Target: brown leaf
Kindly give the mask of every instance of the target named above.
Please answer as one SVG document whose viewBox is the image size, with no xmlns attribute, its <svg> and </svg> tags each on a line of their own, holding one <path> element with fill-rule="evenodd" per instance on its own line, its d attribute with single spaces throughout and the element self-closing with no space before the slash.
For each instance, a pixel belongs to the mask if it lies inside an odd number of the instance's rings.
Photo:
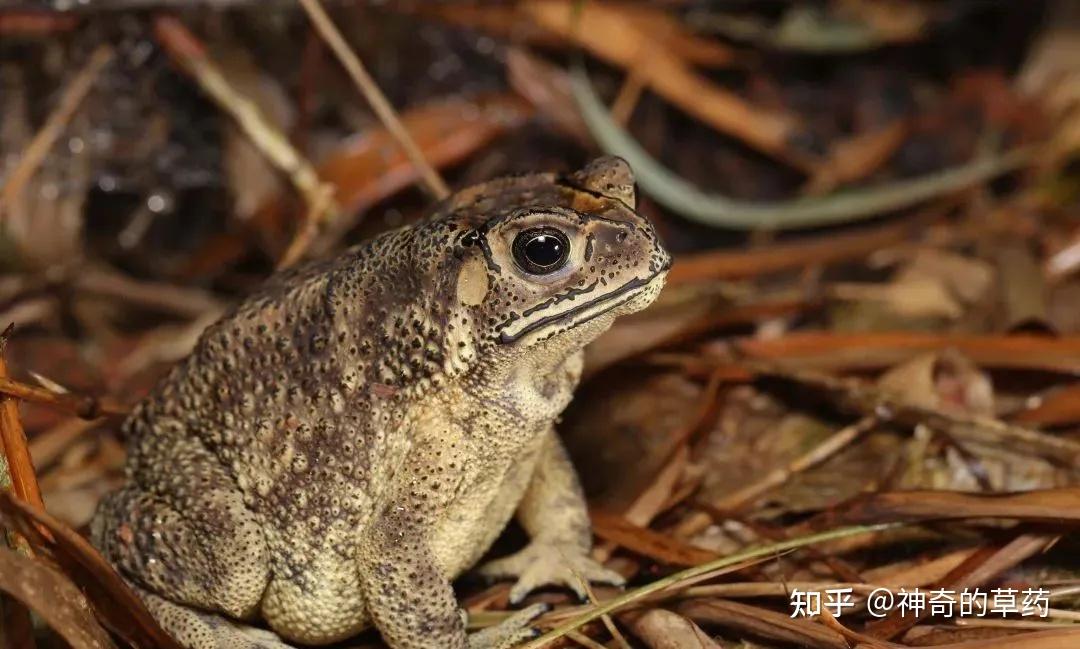
<svg viewBox="0 0 1080 649">
<path fill-rule="evenodd" d="M 891 281 L 886 283 L 854 283 L 840 282 L 829 286 L 829 297 L 846 302 L 868 302 L 878 304 L 888 311 L 904 318 L 940 318 L 952 320 L 960 317 L 963 312 L 961 306 L 950 293 L 944 282 L 936 278 L 923 277 Z"/>
<path fill-rule="evenodd" d="M 815 169 L 814 174 L 807 182 L 803 190 L 806 195 L 823 195 L 834 191 L 837 187 L 864 179 L 872 175 L 886 163 L 905 141 L 909 131 L 908 125 L 903 120 L 897 120 L 879 129 L 868 133 L 856 135 L 833 144 L 825 161 Z"/>
<path fill-rule="evenodd" d="M 702 389 L 692 381 L 673 373 L 630 376 L 624 374 L 599 377 L 582 386 L 566 414 L 560 430 L 566 445 L 577 466 L 590 467 L 580 476 L 591 503 L 610 511 L 624 511 L 647 490 L 663 467 L 677 442 L 673 433 L 690 424 L 694 416 L 695 404 L 701 399 Z"/>
<path fill-rule="evenodd" d="M 470 99 L 448 99 L 413 108 L 402 114 L 402 122 L 432 164 L 440 167 L 453 164 L 481 147 L 498 135 L 523 123 L 532 113 L 531 107 L 515 94 L 489 94 Z M 336 196 L 345 211 L 360 211 L 413 182 L 417 174 L 403 153 L 395 146 L 391 135 L 383 129 L 377 128 L 349 139 L 318 165 L 319 177 L 337 188 Z"/>
<path fill-rule="evenodd" d="M 945 249 L 920 246 L 911 258 L 897 272 L 895 281 L 900 282 L 915 279 L 929 278 L 941 282 L 958 301 L 967 305 L 976 303 L 983 299 L 992 288 L 996 275 L 991 265 L 979 259 L 954 253 Z"/>
<path fill-rule="evenodd" d="M 701 37 L 686 28 L 664 8 L 640 4 L 595 2 L 590 4 L 605 5 L 605 9 L 616 10 L 629 20 L 647 30 L 665 49 L 692 64 L 711 68 L 727 67 L 748 59 L 751 54 L 737 52 L 719 40 Z M 553 47 L 566 47 L 568 40 L 565 35 L 530 22 L 520 6 L 495 5 L 472 6 L 458 3 L 451 6 L 419 6 L 415 10 L 424 15 L 432 15 L 449 22 L 498 34 L 518 42 Z"/>
<path fill-rule="evenodd" d="M 615 7 L 594 3 L 585 4 L 579 13 L 574 3 L 563 0 L 534 0 L 523 4 L 523 11 L 542 26 L 578 43 L 595 55 L 615 65 L 635 71 L 650 88 L 686 112 L 722 132 L 740 139 L 761 151 L 805 169 L 811 169 L 817 162 L 804 153 L 794 151 L 791 146 L 799 129 L 798 119 L 793 115 L 752 105 L 742 98 L 718 86 L 696 72 L 674 52 L 657 45 L 651 31 Z"/>
<path fill-rule="evenodd" d="M 1002 244 L 997 251 L 996 259 L 999 270 L 1000 292 L 1003 312 L 1002 316 L 1002 330 L 1030 330 L 1045 331 L 1048 327 L 1048 292 L 1043 271 L 1033 252 L 1025 242 L 1012 241 Z"/>
<path fill-rule="evenodd" d="M 357 223 L 367 208 L 414 183 L 419 176 L 389 132 L 379 126 L 369 131 L 347 139 L 318 165 L 317 171 L 321 181 L 334 187 L 336 198 L 342 210 L 342 217 L 327 225 L 316 253 L 324 251 Z M 522 124 L 532 114 L 532 106 L 516 94 L 492 94 L 470 99 L 449 99 L 413 108 L 404 112 L 400 119 L 429 162 L 436 168 L 442 168 L 458 162 L 484 146 L 497 136 Z M 219 271 L 220 267 L 241 257 L 257 237 L 247 233 L 233 233 L 210 241 L 179 273 L 183 278 Z M 300 221 L 299 211 L 288 197 L 279 195 L 264 203 L 250 221 L 250 226 L 259 235 L 271 234 L 270 238 L 278 246 L 283 246 L 292 223 Z"/>
<path fill-rule="evenodd" d="M 630 618 L 629 627 L 650 649 L 723 649 L 720 645 L 690 620 L 680 615 L 664 609 L 651 609 L 640 615 L 624 615 L 619 618 Z"/>
<path fill-rule="evenodd" d="M 993 387 L 989 376 L 978 368 L 970 359 L 954 349 L 947 349 L 943 351 L 920 355 L 890 369 L 878 379 L 878 386 L 906 401 L 930 409 L 947 408 L 991 417 L 995 412 Z"/>
</svg>

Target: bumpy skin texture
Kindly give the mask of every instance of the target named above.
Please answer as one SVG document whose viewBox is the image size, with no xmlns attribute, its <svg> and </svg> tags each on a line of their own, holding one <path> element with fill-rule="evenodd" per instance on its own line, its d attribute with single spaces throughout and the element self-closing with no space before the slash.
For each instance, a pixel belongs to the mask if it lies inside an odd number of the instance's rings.
<svg viewBox="0 0 1080 649">
<path fill-rule="evenodd" d="M 480 558 L 516 511 L 533 541 L 522 552 L 481 569 L 490 576 L 519 578 L 513 598 L 548 583 L 581 590 L 576 576 L 617 583 L 619 577 L 588 559 L 592 535 L 578 481 L 552 426 L 580 378 L 583 346 L 609 327 L 614 317 L 643 308 L 659 294 L 670 260 L 648 222 L 633 211 L 633 179 L 624 161 L 604 157 L 572 175 L 537 174 L 497 180 L 463 190 L 444 202 L 423 222 L 382 235 L 333 259 L 279 275 L 204 333 L 193 354 L 171 372 L 128 419 L 127 484 L 104 500 L 93 523 L 93 540 L 140 592 L 161 624 L 191 649 L 282 647 L 274 635 L 244 625 L 263 622 L 287 643 L 326 644 L 351 636 L 373 623 L 393 649 L 504 647 L 528 637 L 527 622 L 541 611 L 530 609 L 503 627 L 468 637 L 450 583 Z M 532 274 L 516 261 L 513 244 L 519 233 L 555 227 L 567 237 L 570 258 L 555 273 Z"/>
</svg>

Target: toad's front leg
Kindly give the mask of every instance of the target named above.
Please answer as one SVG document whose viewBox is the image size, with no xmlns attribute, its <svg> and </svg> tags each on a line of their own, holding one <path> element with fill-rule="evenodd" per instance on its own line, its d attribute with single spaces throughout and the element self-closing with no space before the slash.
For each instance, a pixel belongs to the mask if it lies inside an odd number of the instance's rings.
<svg viewBox="0 0 1080 649">
<path fill-rule="evenodd" d="M 438 562 L 430 545 L 431 534 L 439 517 L 454 497 L 458 484 L 451 469 L 462 460 L 435 448 L 422 448 L 413 448 L 410 464 L 413 468 L 404 468 L 398 486 L 393 492 L 388 503 L 359 539 L 359 554 L 362 586 L 369 614 L 388 645 L 394 649 L 504 649 L 534 637 L 536 632 L 527 625 L 547 607 L 530 607 L 497 626 L 471 636 L 466 635 L 464 617 L 456 602 L 450 579 Z"/>
<path fill-rule="evenodd" d="M 490 578 L 518 578 L 510 594 L 511 603 L 517 604 L 532 590 L 549 585 L 570 587 L 583 601 L 587 596 L 582 580 L 621 586 L 624 578 L 589 558 L 592 538 L 586 503 L 574 468 L 558 436 L 552 428 L 546 435 L 540 457 L 528 488 L 518 508 L 517 517 L 531 538 L 530 544 L 518 553 L 486 564 L 478 570 L 481 575 Z"/>
</svg>

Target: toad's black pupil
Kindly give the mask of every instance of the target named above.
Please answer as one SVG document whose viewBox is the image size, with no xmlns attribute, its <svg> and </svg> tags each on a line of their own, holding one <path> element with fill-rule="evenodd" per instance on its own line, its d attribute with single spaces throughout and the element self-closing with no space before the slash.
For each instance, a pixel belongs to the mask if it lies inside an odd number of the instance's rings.
<svg viewBox="0 0 1080 649">
<path fill-rule="evenodd" d="M 529 261 L 540 267 L 547 267 L 555 265 L 562 260 L 564 251 L 562 242 L 554 236 L 547 234 L 539 234 L 528 240 L 524 248 L 524 252 Z"/>
<path fill-rule="evenodd" d="M 514 259 L 518 267 L 528 273 L 539 275 L 547 274 L 555 272 L 567 264 L 570 253 L 570 243 L 565 234 L 555 228 L 547 227 L 542 227 L 522 231 L 515 237 L 512 248 Z"/>
</svg>

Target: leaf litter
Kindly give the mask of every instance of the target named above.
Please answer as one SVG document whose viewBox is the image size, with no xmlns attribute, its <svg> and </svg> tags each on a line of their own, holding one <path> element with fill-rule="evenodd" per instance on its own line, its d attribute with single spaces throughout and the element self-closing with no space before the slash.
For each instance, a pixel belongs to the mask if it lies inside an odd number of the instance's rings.
<svg viewBox="0 0 1080 649">
<path fill-rule="evenodd" d="M 667 289 L 654 308 L 621 321 L 587 352 L 586 380 L 559 427 L 590 497 L 598 558 L 628 578 L 626 592 L 597 586 L 594 601 L 578 605 L 560 591 L 533 595 L 556 606 L 538 622 L 545 634 L 526 646 L 741 647 L 1061 647 L 1079 643 L 1075 528 L 1080 518 L 1080 218 L 1077 166 L 1077 14 L 1067 0 L 1031 4 L 838 0 L 777 10 L 751 4 L 585 2 L 522 0 L 513 3 L 332 8 L 328 19 L 343 39 L 331 48 L 299 7 L 204 1 L 172 16 L 154 2 L 105 11 L 95 2 L 78 13 L 0 8 L 0 328 L 16 323 L 3 352 L 11 375 L 0 376 L 3 464 L 0 515 L 11 545 L 0 550 L 6 642 L 19 648 L 60 638 L 72 647 L 174 647 L 119 577 L 81 536 L 100 496 L 118 483 L 123 457 L 118 420 L 193 343 L 202 328 L 283 262 L 328 254 L 420 216 L 431 201 L 416 185 L 455 187 L 501 174 L 572 167 L 601 152 L 627 154 L 639 174 L 639 204 L 677 255 Z M 868 599 L 877 589 L 1048 589 L 1047 616 L 868 613 Z M 475 624 L 491 624 L 506 615 L 508 586 L 464 579 L 459 593 Z M 792 616 L 795 591 L 850 587 L 853 606 L 840 615 Z M 352 85 L 360 64 L 364 97 L 385 96 L 380 119 Z M 497 550 L 521 542 L 510 529 Z"/>
</svg>

